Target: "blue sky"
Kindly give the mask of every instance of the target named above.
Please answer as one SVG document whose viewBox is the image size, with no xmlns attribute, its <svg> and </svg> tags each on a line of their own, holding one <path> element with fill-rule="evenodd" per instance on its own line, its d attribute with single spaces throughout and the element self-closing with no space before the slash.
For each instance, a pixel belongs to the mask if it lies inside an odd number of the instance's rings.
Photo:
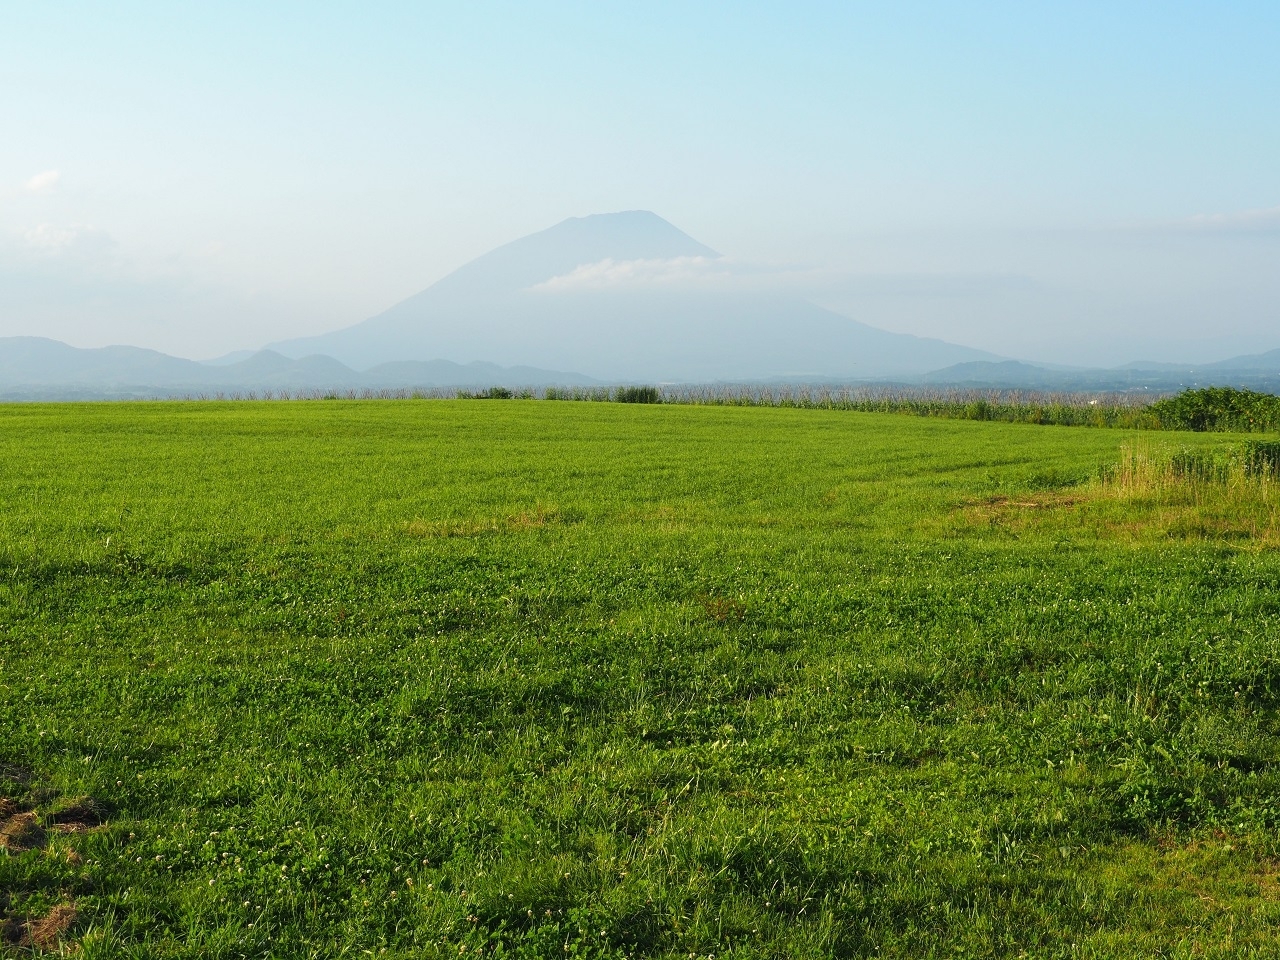
<svg viewBox="0 0 1280 960">
<path fill-rule="evenodd" d="M 492 247 L 572 215 L 649 208 L 734 259 L 809 285 L 808 294 L 865 322 L 1037 359 L 1085 362 L 1211 357 L 1280 346 L 1280 11 L 1278 3 L 756 3 L 182 4 L 6 4 L 0 40 L 0 335 L 40 333 L 83 345 L 128 341 L 197 357 L 349 324 L 381 310 Z"/>
</svg>

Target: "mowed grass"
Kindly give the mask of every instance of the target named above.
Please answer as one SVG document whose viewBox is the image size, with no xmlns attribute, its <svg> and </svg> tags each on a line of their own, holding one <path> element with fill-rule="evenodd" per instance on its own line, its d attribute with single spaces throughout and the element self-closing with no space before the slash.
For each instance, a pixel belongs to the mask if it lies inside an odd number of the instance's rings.
<svg viewBox="0 0 1280 960">
<path fill-rule="evenodd" d="M 0 796 L 9 798 L 0 892 L 13 953 L 41 919 L 62 932 L 42 941 L 82 957 L 1273 957 L 1280 928 L 1280 566 L 1271 496 L 1225 500 L 1110 487 L 1096 480 L 1133 433 L 824 411 L 508 401 L 314 401 L 0 407 Z M 1175 442 L 1212 449 L 1232 438 L 1184 435 Z"/>
</svg>

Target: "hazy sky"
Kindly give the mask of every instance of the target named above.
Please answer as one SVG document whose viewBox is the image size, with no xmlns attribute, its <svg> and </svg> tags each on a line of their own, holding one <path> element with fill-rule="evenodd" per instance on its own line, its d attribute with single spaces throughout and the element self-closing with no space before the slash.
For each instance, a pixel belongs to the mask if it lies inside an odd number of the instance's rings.
<svg viewBox="0 0 1280 960">
<path fill-rule="evenodd" d="M 735 3 L 57 3 L 4 3 L 0 47 L 0 335 L 40 334 L 87 346 L 123 341 L 198 357 L 347 325 L 380 311 L 490 248 L 573 215 L 649 208 L 765 280 L 793 287 L 864 322 L 1036 359 L 1079 362 L 1218 357 L 1280 345 L 1280 3 L 1267 2 Z"/>
</svg>

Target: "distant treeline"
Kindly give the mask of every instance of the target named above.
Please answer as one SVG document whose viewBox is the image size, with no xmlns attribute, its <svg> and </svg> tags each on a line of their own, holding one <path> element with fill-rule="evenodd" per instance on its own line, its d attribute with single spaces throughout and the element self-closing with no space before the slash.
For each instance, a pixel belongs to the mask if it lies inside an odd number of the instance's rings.
<svg viewBox="0 0 1280 960">
<path fill-rule="evenodd" d="M 476 390 L 451 388 L 320 391 L 272 391 L 186 395 L 183 399 L 287 400 L 330 399 L 510 399 L 841 410 L 969 420 L 1033 424 L 1162 430 L 1280 432 L 1280 396 L 1243 389 L 1216 387 L 1191 390 L 1153 400 L 1147 395 L 1131 393 L 1051 393 L 1013 390 L 943 389 L 900 387 L 799 387 L 754 385 L 662 386 L 633 385 L 616 387 L 555 387 L 516 389 L 499 386 Z"/>
</svg>

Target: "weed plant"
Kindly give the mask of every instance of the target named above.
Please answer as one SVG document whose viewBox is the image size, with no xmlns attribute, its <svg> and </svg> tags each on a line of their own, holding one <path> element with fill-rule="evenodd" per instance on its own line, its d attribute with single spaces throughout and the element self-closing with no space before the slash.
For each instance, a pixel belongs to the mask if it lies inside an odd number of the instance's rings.
<svg viewBox="0 0 1280 960">
<path fill-rule="evenodd" d="M 1273 957 L 1280 928 L 1280 573 L 1273 476 L 1243 454 L 1246 436 L 1148 434 L 768 406 L 511 401 L 6 405 L 0 416 L 0 927 L 16 956 L 43 942 L 91 958 L 390 957 Z M 1232 464 L 1223 476 L 1186 470 L 1187 456 Z"/>
</svg>

